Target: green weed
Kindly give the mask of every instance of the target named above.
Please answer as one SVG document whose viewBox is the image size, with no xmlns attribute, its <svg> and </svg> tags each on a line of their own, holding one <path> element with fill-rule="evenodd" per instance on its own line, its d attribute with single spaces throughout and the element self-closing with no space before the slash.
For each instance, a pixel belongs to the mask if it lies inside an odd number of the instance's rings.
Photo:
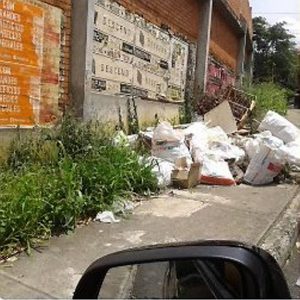
<svg viewBox="0 0 300 300">
<path fill-rule="evenodd" d="M 272 110 L 280 114 L 284 115 L 287 113 L 288 105 L 288 99 L 289 91 L 276 84 L 272 83 L 263 83 L 259 84 L 255 84 L 248 88 L 246 91 L 256 96 L 256 107 L 254 112 L 254 116 L 258 121 L 262 120 L 266 113 L 270 110 Z"/>
<path fill-rule="evenodd" d="M 108 209 L 120 198 L 135 194 L 143 194 L 157 191 L 157 181 L 150 167 L 140 162 L 138 154 L 129 148 L 113 146 L 110 138 L 111 132 L 101 125 L 92 123 L 86 124 L 81 123 L 68 115 L 55 129 L 40 130 L 31 134 L 25 139 L 16 139 L 11 145 L 7 160 L 1 167 L 0 180 L 0 257 L 5 257 L 16 249 L 25 248 L 29 249 L 39 244 L 41 240 L 49 238 L 52 234 L 59 234 L 74 229 L 79 220 L 95 216 L 101 209 Z"/>
</svg>

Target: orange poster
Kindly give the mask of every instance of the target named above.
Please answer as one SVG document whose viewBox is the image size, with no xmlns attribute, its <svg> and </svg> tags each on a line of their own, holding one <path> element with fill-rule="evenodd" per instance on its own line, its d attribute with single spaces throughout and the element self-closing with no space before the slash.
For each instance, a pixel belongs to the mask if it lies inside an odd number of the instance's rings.
<svg viewBox="0 0 300 300">
<path fill-rule="evenodd" d="M 44 12 L 42 8 L 27 3 L 22 1 L 8 0 L 0 1 L 0 127 L 15 126 L 32 126 L 38 123 L 41 92 L 41 74 L 43 63 L 43 40 Z"/>
<path fill-rule="evenodd" d="M 48 5 L 36 0 L 0 0 L 0 127 L 20 126 L 25 127 L 31 127 L 37 125 L 47 125 L 53 123 L 59 114 L 58 109 L 58 102 L 60 91 L 59 78 L 61 31 L 61 22 L 62 14 L 61 10 L 55 7 Z"/>
</svg>

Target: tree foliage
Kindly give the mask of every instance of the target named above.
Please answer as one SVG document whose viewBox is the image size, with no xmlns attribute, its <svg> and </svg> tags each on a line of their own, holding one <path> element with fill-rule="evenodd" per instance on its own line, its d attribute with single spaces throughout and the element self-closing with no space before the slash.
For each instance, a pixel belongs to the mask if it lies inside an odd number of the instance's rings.
<svg viewBox="0 0 300 300">
<path fill-rule="evenodd" d="M 254 56 L 255 60 L 254 65 L 254 79 L 259 82 L 270 81 L 283 85 L 289 88 L 295 88 L 296 82 L 297 65 L 296 44 L 294 41 L 295 36 L 294 36 L 285 28 L 286 22 L 281 22 L 271 25 L 262 17 L 256 17 L 253 19 L 254 29 Z"/>
</svg>

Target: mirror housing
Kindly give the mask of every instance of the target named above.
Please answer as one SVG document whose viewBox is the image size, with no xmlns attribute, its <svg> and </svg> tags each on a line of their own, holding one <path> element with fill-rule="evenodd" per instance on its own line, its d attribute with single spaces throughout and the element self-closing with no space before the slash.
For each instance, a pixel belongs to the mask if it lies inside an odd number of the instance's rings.
<svg viewBox="0 0 300 300">
<path fill-rule="evenodd" d="M 288 287 L 283 274 L 279 266 L 273 257 L 265 251 L 255 246 L 248 246 L 241 243 L 229 241 L 202 241 L 204 242 L 185 243 L 181 243 L 162 245 L 131 249 L 111 254 L 97 260 L 88 267 L 79 282 L 74 293 L 73 299 L 97 299 L 102 285 L 108 271 L 113 268 L 131 265 L 180 260 L 180 261 L 191 260 L 210 260 L 217 259 L 235 263 L 244 268 L 250 273 L 255 280 L 255 295 L 259 298 L 291 298 Z"/>
</svg>

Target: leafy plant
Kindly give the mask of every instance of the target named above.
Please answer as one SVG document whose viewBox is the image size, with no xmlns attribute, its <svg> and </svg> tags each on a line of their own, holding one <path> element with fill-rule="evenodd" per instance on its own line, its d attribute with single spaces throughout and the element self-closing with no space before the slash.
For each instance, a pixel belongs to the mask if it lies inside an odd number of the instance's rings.
<svg viewBox="0 0 300 300">
<path fill-rule="evenodd" d="M 9 255 L 13 250 L 23 248 L 29 249 L 39 244 L 40 239 L 48 239 L 51 235 L 73 230 L 79 220 L 89 217 L 94 217 L 101 209 L 108 209 L 120 198 L 135 194 L 143 194 L 157 191 L 157 181 L 149 166 L 140 161 L 138 154 L 131 149 L 123 146 L 113 146 L 110 137 L 110 131 L 100 124 L 90 123 L 84 124 L 67 115 L 56 128 L 36 131 L 24 139 L 17 138 L 11 145 L 8 157 L 2 166 L 0 176 L 0 253 L 2 257 Z"/>
<path fill-rule="evenodd" d="M 255 84 L 246 90 L 255 96 L 256 96 L 256 107 L 254 113 L 255 118 L 260 121 L 270 109 L 280 114 L 285 115 L 288 109 L 288 102 L 289 90 L 285 89 L 278 85 L 273 83 L 262 83 L 260 84 Z"/>
</svg>

